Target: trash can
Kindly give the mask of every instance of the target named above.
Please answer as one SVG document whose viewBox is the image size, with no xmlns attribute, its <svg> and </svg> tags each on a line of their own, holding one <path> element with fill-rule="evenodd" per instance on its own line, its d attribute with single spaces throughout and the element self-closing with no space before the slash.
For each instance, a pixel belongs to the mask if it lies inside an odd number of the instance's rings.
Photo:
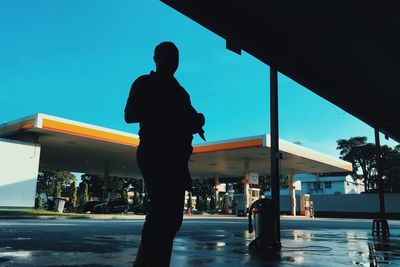
<svg viewBox="0 0 400 267">
<path fill-rule="evenodd" d="M 66 200 L 67 200 L 67 198 L 61 197 L 57 198 L 56 197 L 55 210 L 56 211 L 60 212 L 58 213 L 63 213 L 64 208 Z"/>
<path fill-rule="evenodd" d="M 249 220 L 249 233 L 252 233 L 254 227 L 255 237 L 256 237 L 249 245 L 250 248 L 256 248 L 273 247 L 274 245 L 276 234 L 275 224 L 274 220 L 272 203 L 271 199 L 265 198 L 256 200 L 250 207 L 248 218 Z M 252 216 L 254 216 L 254 226 L 253 228 Z"/>
</svg>

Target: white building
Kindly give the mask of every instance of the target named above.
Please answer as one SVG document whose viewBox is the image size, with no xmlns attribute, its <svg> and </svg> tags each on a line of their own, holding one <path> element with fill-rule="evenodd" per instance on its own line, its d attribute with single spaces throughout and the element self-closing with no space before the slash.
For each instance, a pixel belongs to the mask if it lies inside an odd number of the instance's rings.
<svg viewBox="0 0 400 267">
<path fill-rule="evenodd" d="M 35 144 L 12 140 L 4 139 L 0 139 L 0 208 L 33 208 L 35 203 L 36 186 L 38 174 L 40 154 L 41 148 L 39 144 Z"/>
<path fill-rule="evenodd" d="M 359 179 L 354 180 L 351 175 L 341 175 L 337 176 L 329 175 L 324 175 L 322 176 L 314 174 L 299 174 L 295 175 L 295 181 L 301 181 L 301 191 L 298 191 L 299 194 L 313 194 L 311 195 L 320 194 L 359 194 L 365 191 L 365 187 L 363 182 Z"/>
</svg>

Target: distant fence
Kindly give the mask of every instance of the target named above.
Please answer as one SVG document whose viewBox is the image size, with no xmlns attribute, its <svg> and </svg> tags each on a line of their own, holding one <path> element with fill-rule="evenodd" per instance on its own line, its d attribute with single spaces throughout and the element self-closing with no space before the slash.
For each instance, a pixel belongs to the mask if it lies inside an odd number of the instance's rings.
<svg viewBox="0 0 400 267">
<path fill-rule="evenodd" d="M 379 213 L 379 195 L 376 193 L 368 193 L 366 194 L 345 194 L 323 195 L 311 195 L 311 200 L 314 204 L 314 210 L 316 214 L 343 213 L 373 214 Z M 400 216 L 400 193 L 385 193 L 385 204 L 386 212 L 389 213 Z M 281 211 L 288 212 L 290 211 L 290 199 L 288 195 L 284 195 L 280 197 Z M 296 195 L 296 208 L 298 213 L 300 210 L 300 206 L 299 202 L 300 196 Z"/>
</svg>

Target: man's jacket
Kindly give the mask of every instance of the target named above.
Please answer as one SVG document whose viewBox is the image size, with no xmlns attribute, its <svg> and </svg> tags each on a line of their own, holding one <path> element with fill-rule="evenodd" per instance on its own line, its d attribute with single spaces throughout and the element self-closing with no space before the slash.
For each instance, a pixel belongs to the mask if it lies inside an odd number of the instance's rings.
<svg viewBox="0 0 400 267">
<path fill-rule="evenodd" d="M 129 123 L 140 123 L 140 129 L 139 134 L 141 142 L 162 143 L 169 145 L 179 146 L 180 145 L 185 146 L 190 145 L 194 134 L 203 132 L 202 128 L 204 124 L 204 116 L 196 111 L 191 104 L 189 95 L 174 77 L 166 77 L 152 71 L 149 75 L 144 75 L 135 80 L 132 85 L 125 109 L 125 120 Z"/>
</svg>

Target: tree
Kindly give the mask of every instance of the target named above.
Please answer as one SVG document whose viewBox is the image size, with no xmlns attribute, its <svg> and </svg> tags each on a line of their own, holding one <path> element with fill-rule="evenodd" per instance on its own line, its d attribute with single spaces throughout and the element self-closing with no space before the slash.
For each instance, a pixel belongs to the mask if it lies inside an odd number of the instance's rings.
<svg viewBox="0 0 400 267">
<path fill-rule="evenodd" d="M 77 203 L 77 193 L 76 182 L 73 182 L 70 187 L 69 196 L 69 200 L 73 208 L 74 207 L 75 207 Z"/>
<path fill-rule="evenodd" d="M 280 178 L 280 188 L 288 188 L 289 186 L 289 179 L 288 175 L 281 175 Z"/>
<path fill-rule="evenodd" d="M 193 181 L 193 186 L 191 191 L 193 195 L 197 197 L 198 201 L 197 202 L 205 210 L 207 209 L 207 203 L 207 198 L 213 195 L 214 195 L 214 183 L 215 183 L 213 179 L 208 179 L 200 180 L 202 179 L 197 179 Z M 201 205 L 199 199 L 202 199 L 203 203 Z M 203 205 L 205 201 L 206 203 L 205 205 Z"/>
<path fill-rule="evenodd" d="M 400 146 L 397 146 L 393 149 L 385 145 L 382 148 L 382 162 L 384 187 L 386 191 L 393 192 L 400 192 Z"/>
<path fill-rule="evenodd" d="M 53 196 L 57 194 L 55 194 L 56 184 L 59 183 L 60 195 L 63 188 L 70 185 L 74 180 L 75 182 L 75 177 L 72 173 L 65 171 L 53 171 L 44 169 L 44 170 L 39 171 L 37 185 L 36 193 L 39 194 L 44 193 L 48 199 L 50 197 L 48 196 Z"/>
<path fill-rule="evenodd" d="M 120 198 L 124 198 L 124 194 L 125 186 L 128 186 L 128 183 L 126 183 L 124 178 L 118 177 L 109 177 L 109 181 L 107 190 L 109 190 L 105 193 L 111 193 L 111 197 L 112 199 L 117 197 Z"/>
<path fill-rule="evenodd" d="M 54 199 L 61 197 L 61 184 L 58 180 L 55 185 L 54 194 Z"/>
<path fill-rule="evenodd" d="M 80 200 L 81 205 L 82 205 L 89 200 L 89 195 L 88 184 L 84 182 L 82 184 L 81 182 L 80 189 L 81 189 Z M 81 187 L 82 185 L 82 189 Z"/>
<path fill-rule="evenodd" d="M 125 201 L 128 203 L 129 200 L 128 191 L 126 188 L 123 190 L 123 196 Z"/>
<path fill-rule="evenodd" d="M 134 190 L 133 203 L 134 206 L 141 205 L 141 194 L 139 192 L 135 191 Z"/>
<path fill-rule="evenodd" d="M 228 194 L 224 194 L 222 198 L 223 199 L 222 202 L 222 209 L 224 213 L 229 213 L 230 202 Z"/>
<path fill-rule="evenodd" d="M 35 201 L 35 209 L 38 209 L 42 208 L 42 199 L 40 194 L 36 196 Z"/>
<path fill-rule="evenodd" d="M 132 189 L 137 192 L 141 194 L 143 194 L 145 190 L 144 191 L 145 187 L 144 180 L 142 179 L 133 179 L 131 185 Z"/>
<path fill-rule="evenodd" d="M 343 139 L 337 140 L 337 149 L 340 150 L 340 158 L 344 160 L 349 161 L 353 166 L 353 177 L 359 178 L 358 171 L 361 170 L 366 190 L 367 191 L 372 188 L 376 188 L 376 173 L 375 166 L 376 168 L 375 155 L 375 145 L 367 142 L 367 137 L 359 137 L 353 137 L 347 140 Z"/>
<path fill-rule="evenodd" d="M 343 139 L 337 140 L 337 149 L 340 150 L 341 159 L 351 162 L 353 166 L 353 177 L 359 177 L 360 170 L 362 174 L 361 176 L 364 180 L 366 191 L 377 190 L 378 180 L 376 165 L 376 155 L 375 144 L 367 143 L 367 137 L 353 137 L 347 140 Z M 394 149 L 386 145 L 381 146 L 382 166 L 382 177 L 384 184 L 384 189 L 387 191 L 396 192 L 400 192 L 400 145 L 397 145 Z"/>
<path fill-rule="evenodd" d="M 207 210 L 207 199 L 203 199 L 201 196 L 197 196 L 196 201 L 196 209 L 199 210 Z"/>
<path fill-rule="evenodd" d="M 81 177 L 81 183 L 79 184 L 79 188 L 83 189 L 85 183 L 88 189 L 88 194 L 89 196 L 97 198 L 101 200 L 103 199 L 103 193 L 104 179 L 101 177 L 96 175 L 88 174 L 83 174 Z"/>
<path fill-rule="evenodd" d="M 76 179 L 75 175 L 68 171 L 56 171 L 54 177 L 55 175 L 55 179 L 60 183 L 62 189 L 72 184 Z"/>
<path fill-rule="evenodd" d="M 215 210 L 216 208 L 216 204 L 215 197 L 212 195 L 211 194 L 210 200 L 209 207 L 211 210 Z"/>
<path fill-rule="evenodd" d="M 189 192 L 188 197 L 187 204 L 187 208 L 191 210 L 192 210 L 193 202 L 192 196 L 192 192 Z"/>
<path fill-rule="evenodd" d="M 132 191 L 136 191 L 142 193 L 142 181 L 137 179 L 130 178 L 116 177 L 109 177 L 105 178 L 101 176 L 86 173 L 81 176 L 81 183 L 85 182 L 88 186 L 89 194 L 92 198 L 93 197 L 97 198 L 101 200 L 108 197 L 108 194 L 111 193 L 111 197 L 124 197 L 124 190 L 131 188 Z"/>
<path fill-rule="evenodd" d="M 256 187 L 260 188 L 260 194 L 271 191 L 271 176 L 260 176 L 259 179 L 259 184 L 255 186 L 250 186 L 252 187 Z M 289 186 L 289 179 L 287 175 L 281 175 L 280 178 L 280 187 L 283 188 L 288 188 Z"/>
<path fill-rule="evenodd" d="M 53 171 L 45 170 L 41 170 L 38 175 L 36 191 L 36 193 L 40 195 L 42 193 L 44 193 L 46 197 L 47 200 L 49 196 L 53 195 L 54 187 L 55 186 L 54 184 L 53 177 L 55 172 Z"/>
</svg>

